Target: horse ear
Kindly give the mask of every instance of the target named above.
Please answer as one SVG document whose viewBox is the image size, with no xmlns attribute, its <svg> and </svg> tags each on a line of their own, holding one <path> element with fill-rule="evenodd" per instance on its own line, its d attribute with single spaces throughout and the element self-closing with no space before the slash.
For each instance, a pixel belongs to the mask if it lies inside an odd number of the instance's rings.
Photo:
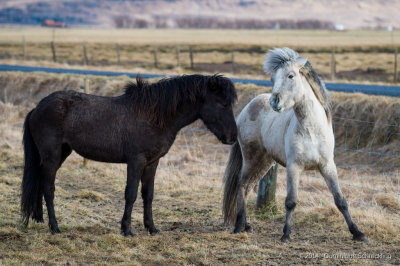
<svg viewBox="0 0 400 266">
<path fill-rule="evenodd" d="M 300 69 L 304 67 L 308 60 L 308 58 L 306 58 L 298 57 L 296 61 L 296 66 Z"/>
</svg>

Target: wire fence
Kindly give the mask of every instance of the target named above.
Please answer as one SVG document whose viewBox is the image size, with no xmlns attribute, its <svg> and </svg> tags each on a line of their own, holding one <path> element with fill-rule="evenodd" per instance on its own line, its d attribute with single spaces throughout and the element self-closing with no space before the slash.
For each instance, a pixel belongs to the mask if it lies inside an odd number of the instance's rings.
<svg viewBox="0 0 400 266">
<path fill-rule="evenodd" d="M 156 46 L 112 43 L 75 43 L 47 42 L 35 43 L 21 38 L 21 43 L 11 43 L 4 41 L 0 42 L 0 59 L 8 59 L 42 61 L 51 61 L 62 64 L 103 66 L 110 65 L 118 65 L 122 66 L 163 69 L 174 69 L 175 67 L 199 71 L 263 74 L 261 66 L 267 50 L 274 47 L 258 45 L 260 46 L 238 47 L 230 45 L 223 46 L 219 45 L 160 45 Z M 365 50 L 359 47 L 345 47 L 309 49 L 299 48 L 299 52 L 307 54 L 317 66 L 318 72 L 326 79 L 363 80 L 398 83 L 398 48 L 394 46 L 383 47 L 372 47 Z M 377 60 L 381 61 L 379 67 L 375 66 Z M 378 58 L 375 60 L 365 60 L 372 57 Z M 356 61 L 363 64 L 355 64 Z M 369 56 L 364 56 L 368 52 Z"/>
</svg>

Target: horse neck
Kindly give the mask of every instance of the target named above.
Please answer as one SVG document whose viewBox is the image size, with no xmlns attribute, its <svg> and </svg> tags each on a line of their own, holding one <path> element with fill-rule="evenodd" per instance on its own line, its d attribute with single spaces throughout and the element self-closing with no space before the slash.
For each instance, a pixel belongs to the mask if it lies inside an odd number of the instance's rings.
<svg viewBox="0 0 400 266">
<path fill-rule="evenodd" d="M 182 103 L 177 110 L 175 115 L 168 124 L 167 126 L 171 128 L 172 130 L 177 132 L 184 127 L 192 123 L 198 119 L 200 118 L 200 107 L 201 107 L 199 103 L 191 103 L 189 100 L 188 102 Z"/>
<path fill-rule="evenodd" d="M 305 92 L 302 100 L 295 104 L 294 109 L 297 119 L 302 126 L 303 124 L 303 128 L 316 128 L 326 126 L 329 122 L 326 114 L 324 108 L 315 95 L 311 87 L 305 78 L 303 76 L 302 81 L 303 91 Z"/>
</svg>

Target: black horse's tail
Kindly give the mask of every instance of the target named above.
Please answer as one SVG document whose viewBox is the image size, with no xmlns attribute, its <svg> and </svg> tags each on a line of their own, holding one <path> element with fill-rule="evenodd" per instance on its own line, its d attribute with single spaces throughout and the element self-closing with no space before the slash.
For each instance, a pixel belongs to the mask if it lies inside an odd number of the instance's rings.
<svg viewBox="0 0 400 266">
<path fill-rule="evenodd" d="M 231 149 L 228 164 L 225 171 L 224 180 L 223 212 L 224 216 L 224 221 L 226 225 L 233 224 L 236 218 L 237 212 L 237 191 L 240 185 L 239 182 L 239 177 L 242 166 L 242 154 L 240 144 L 236 142 L 232 145 Z"/>
<path fill-rule="evenodd" d="M 40 155 L 32 137 L 29 124 L 29 119 L 33 110 L 29 112 L 25 119 L 24 126 L 23 141 L 25 158 L 25 162 L 23 178 L 21 188 L 22 192 L 21 197 L 21 204 L 22 220 L 24 225 L 27 226 L 29 222 L 29 218 L 32 217 L 32 219 L 38 222 L 43 222 L 43 211 L 42 202 L 43 196 L 42 181 L 40 173 Z"/>
</svg>

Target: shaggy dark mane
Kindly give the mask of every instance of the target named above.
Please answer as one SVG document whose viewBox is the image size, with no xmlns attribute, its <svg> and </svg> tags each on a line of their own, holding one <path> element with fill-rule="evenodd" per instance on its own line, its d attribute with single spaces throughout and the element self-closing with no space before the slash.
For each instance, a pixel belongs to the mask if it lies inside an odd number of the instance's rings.
<svg viewBox="0 0 400 266">
<path fill-rule="evenodd" d="M 165 78 L 155 83 L 151 84 L 145 81 L 138 75 L 136 78 L 136 83 L 130 82 L 125 87 L 125 95 L 129 97 L 133 107 L 138 116 L 142 116 L 148 118 L 151 122 L 162 128 L 168 120 L 175 114 L 180 104 L 188 101 L 193 104 L 204 99 L 206 96 L 208 87 L 224 98 L 229 100 L 233 104 L 237 97 L 233 84 L 229 79 L 219 75 L 206 76 L 202 75 L 184 75 L 171 78 Z"/>
</svg>

